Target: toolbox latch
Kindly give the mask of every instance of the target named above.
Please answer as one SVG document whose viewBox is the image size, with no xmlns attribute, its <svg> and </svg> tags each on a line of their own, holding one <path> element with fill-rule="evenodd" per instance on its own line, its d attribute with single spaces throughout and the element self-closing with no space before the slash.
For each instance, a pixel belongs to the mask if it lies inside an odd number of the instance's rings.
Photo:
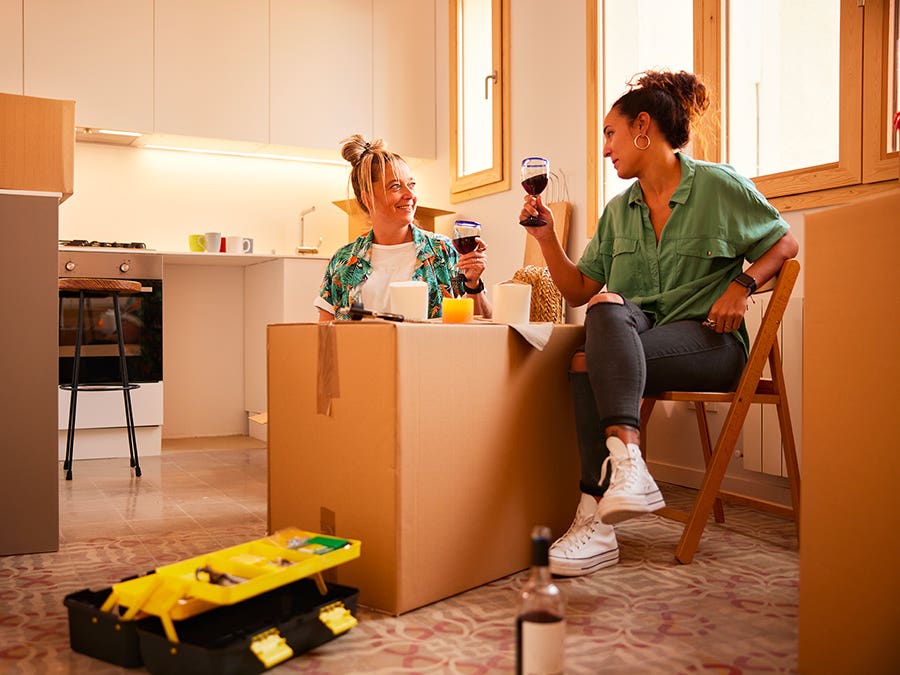
<svg viewBox="0 0 900 675">
<path fill-rule="evenodd" d="M 358 621 L 340 600 L 321 607 L 319 614 L 319 620 L 336 635 L 344 633 L 357 625 Z"/>
<path fill-rule="evenodd" d="M 284 637 L 281 636 L 277 628 L 273 628 L 256 635 L 252 638 L 250 647 L 257 658 L 268 668 L 278 664 L 289 659 L 293 656 L 293 650 L 287 643 Z"/>
</svg>

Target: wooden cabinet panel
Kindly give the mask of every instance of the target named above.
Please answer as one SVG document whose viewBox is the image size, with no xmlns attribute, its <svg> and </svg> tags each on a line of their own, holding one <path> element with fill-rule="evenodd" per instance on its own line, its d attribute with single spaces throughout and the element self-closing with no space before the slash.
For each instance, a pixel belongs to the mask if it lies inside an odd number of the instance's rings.
<svg viewBox="0 0 900 675">
<path fill-rule="evenodd" d="M 22 31 L 23 25 L 22 4 L 21 0 L 0 0 L 0 92 L 19 94 L 24 94 L 23 83 Z"/>
<path fill-rule="evenodd" d="M 271 0 L 270 122 L 270 143 L 330 149 L 338 149 L 341 140 L 354 133 L 361 133 L 368 137 L 372 135 L 372 0 L 332 0 L 327 3 L 299 3 L 294 0 Z"/>
<path fill-rule="evenodd" d="M 224 3 L 217 0 L 155 0 L 155 132 L 268 143 L 268 61 L 269 39 L 268 2 L 264 0 L 234 0 Z"/>
<path fill-rule="evenodd" d="M 424 158 L 436 157 L 435 86 L 435 5 L 434 0 L 374 0 L 373 45 L 373 66 L 374 134 L 387 140 L 391 149 L 401 154 Z"/>
<path fill-rule="evenodd" d="M 25 95 L 76 100 L 76 125 L 138 131 L 151 131 L 153 126 L 153 0 L 134 0 L 124 3 L 113 0 L 83 0 L 61 3 L 54 0 L 24 0 L 24 83 Z"/>
</svg>

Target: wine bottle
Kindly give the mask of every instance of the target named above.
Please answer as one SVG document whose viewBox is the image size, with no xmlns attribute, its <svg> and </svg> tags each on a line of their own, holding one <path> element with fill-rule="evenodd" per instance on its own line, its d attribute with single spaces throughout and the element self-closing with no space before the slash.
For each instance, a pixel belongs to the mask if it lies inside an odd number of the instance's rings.
<svg viewBox="0 0 900 675">
<path fill-rule="evenodd" d="M 531 535 L 532 558 L 530 575 L 520 594 L 519 610 L 517 616 L 517 674 L 522 675 L 546 675 L 563 673 L 565 629 L 565 601 L 560 589 L 553 583 L 548 564 L 548 558 L 551 534 L 548 527 L 536 526 Z"/>
</svg>

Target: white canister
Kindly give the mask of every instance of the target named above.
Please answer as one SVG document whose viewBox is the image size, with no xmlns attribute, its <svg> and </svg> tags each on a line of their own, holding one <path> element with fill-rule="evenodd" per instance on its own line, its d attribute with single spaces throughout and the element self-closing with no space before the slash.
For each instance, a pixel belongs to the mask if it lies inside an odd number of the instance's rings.
<svg viewBox="0 0 900 675">
<path fill-rule="evenodd" d="M 493 308 L 492 321 L 496 323 L 511 324 L 530 323 L 530 303 L 532 287 L 528 284 L 513 282 L 504 282 L 493 285 Z"/>
<path fill-rule="evenodd" d="M 405 319 L 423 321 L 427 320 L 428 306 L 428 283 L 420 281 L 406 281 L 402 282 L 391 282 L 390 287 L 390 300 L 392 313 L 404 315 Z"/>
</svg>

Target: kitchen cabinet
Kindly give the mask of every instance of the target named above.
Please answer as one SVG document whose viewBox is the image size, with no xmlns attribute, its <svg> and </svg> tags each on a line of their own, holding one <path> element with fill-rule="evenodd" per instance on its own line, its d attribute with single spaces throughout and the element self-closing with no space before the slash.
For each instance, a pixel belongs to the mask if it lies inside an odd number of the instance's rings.
<svg viewBox="0 0 900 675">
<path fill-rule="evenodd" d="M 337 149 L 341 140 L 354 133 L 372 136 L 372 4 L 370 0 L 332 0 L 327 3 L 299 3 L 294 0 L 271 0 L 270 61 L 271 84 L 270 91 L 270 143 L 315 148 Z"/>
<path fill-rule="evenodd" d="M 23 62 L 22 53 L 23 37 L 22 33 L 23 23 L 22 4 L 21 0 L 0 0 L 0 92 L 23 95 Z"/>
<path fill-rule="evenodd" d="M 374 0 L 373 35 L 373 114 L 374 136 L 386 139 L 391 149 L 403 155 L 425 158 L 436 157 L 435 62 L 435 4 L 433 0 Z"/>
<path fill-rule="evenodd" d="M 269 21 L 268 3 L 261 0 L 235 0 L 225 3 L 214 0 L 155 0 L 155 131 L 161 133 L 268 143 Z"/>
<path fill-rule="evenodd" d="M 56 0 L 24 0 L 24 94 L 33 96 L 76 100 L 76 126 L 141 131 L 151 131 L 153 127 L 153 0 L 134 0 L 124 3 L 113 0 L 84 0 L 60 3 Z"/>
<path fill-rule="evenodd" d="M 244 292 L 244 336 L 245 408 L 250 413 L 267 411 L 267 325 L 279 323 L 318 322 L 318 312 L 312 304 L 320 286 L 329 258 L 280 259 L 245 267 Z"/>
</svg>

